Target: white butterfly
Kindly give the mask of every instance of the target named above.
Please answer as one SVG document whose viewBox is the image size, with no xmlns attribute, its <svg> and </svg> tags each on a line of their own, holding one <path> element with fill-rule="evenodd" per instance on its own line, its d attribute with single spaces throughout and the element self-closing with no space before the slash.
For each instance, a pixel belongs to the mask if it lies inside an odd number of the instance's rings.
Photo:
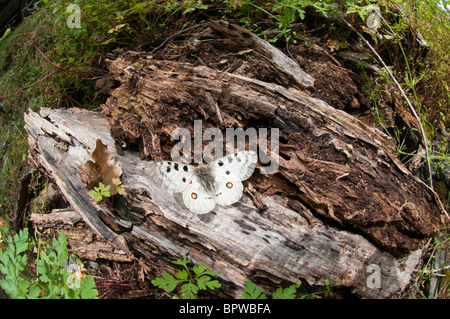
<svg viewBox="0 0 450 319">
<path fill-rule="evenodd" d="M 170 161 L 161 161 L 150 164 L 150 176 L 157 185 L 175 193 L 181 193 L 185 206 L 194 213 L 203 214 L 210 212 L 215 208 L 216 204 L 223 205 L 229 205 L 238 201 L 241 197 L 243 193 L 243 185 L 241 181 L 248 179 L 253 173 L 257 159 L 257 154 L 252 151 L 241 151 L 226 156 L 206 164 L 202 164 L 196 166 Z"/>
</svg>

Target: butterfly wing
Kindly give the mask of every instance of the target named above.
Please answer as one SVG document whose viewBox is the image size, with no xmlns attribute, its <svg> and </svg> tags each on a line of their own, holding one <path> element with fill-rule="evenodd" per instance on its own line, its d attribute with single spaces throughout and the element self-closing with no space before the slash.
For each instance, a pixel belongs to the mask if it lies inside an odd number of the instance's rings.
<svg viewBox="0 0 450 319">
<path fill-rule="evenodd" d="M 199 181 L 197 176 L 194 176 L 191 182 L 189 182 L 185 189 L 184 189 L 182 193 L 183 201 L 186 207 L 193 212 L 199 214 L 204 214 L 209 212 L 215 208 L 216 204 L 215 200 L 203 187 Z"/>
<path fill-rule="evenodd" d="M 238 201 L 242 197 L 243 191 L 243 185 L 241 181 L 235 180 L 231 180 L 225 177 L 217 176 L 216 179 L 216 195 L 215 200 L 217 204 L 222 205 L 230 205 Z"/>
<path fill-rule="evenodd" d="M 191 181 L 193 177 L 194 171 L 194 167 L 190 165 L 169 161 L 152 162 L 149 167 L 149 174 L 152 179 L 158 186 L 163 187 L 172 192 L 182 192 Z"/>
<path fill-rule="evenodd" d="M 252 151 L 241 151 L 226 156 L 214 161 L 209 164 L 213 167 L 213 171 L 216 176 L 221 176 L 230 180 L 238 181 L 242 181 L 248 179 L 253 173 L 257 159 L 257 154 Z"/>
<path fill-rule="evenodd" d="M 248 179 L 253 173 L 257 159 L 256 153 L 252 151 L 242 151 L 228 155 L 209 164 L 212 165 L 215 178 L 216 197 L 214 198 L 219 205 L 230 205 L 238 201 L 242 197 L 243 191 L 243 185 L 241 181 Z"/>
<path fill-rule="evenodd" d="M 241 182 L 251 176 L 254 170 L 257 159 L 256 153 L 252 151 L 243 151 L 228 155 L 212 162 L 208 165 L 214 178 L 215 194 L 210 194 L 202 185 L 206 183 L 201 183 L 198 176 L 196 176 L 194 166 L 168 161 L 155 162 L 150 165 L 150 175 L 154 182 L 161 187 L 165 187 L 169 191 L 178 193 L 182 192 L 183 202 L 188 209 L 197 214 L 204 214 L 209 212 L 215 208 L 216 204 L 223 205 L 229 205 L 235 203 L 242 197 L 243 191 L 243 185 Z"/>
</svg>

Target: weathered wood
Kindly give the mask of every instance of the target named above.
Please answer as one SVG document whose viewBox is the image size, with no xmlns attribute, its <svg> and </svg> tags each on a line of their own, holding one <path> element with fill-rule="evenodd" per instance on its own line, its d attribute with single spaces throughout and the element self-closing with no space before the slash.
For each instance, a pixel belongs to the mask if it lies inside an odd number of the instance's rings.
<svg viewBox="0 0 450 319">
<path fill-rule="evenodd" d="M 30 221 L 37 227 L 41 234 L 50 238 L 57 236 L 60 230 L 64 230 L 67 239 L 70 252 L 81 258 L 89 260 L 106 259 L 121 262 L 131 261 L 133 256 L 117 249 L 110 243 L 101 237 L 95 235 L 91 229 L 84 223 L 80 215 L 74 209 L 54 209 L 51 214 L 41 214 L 35 213 L 31 214 Z"/>
<path fill-rule="evenodd" d="M 402 290 L 408 283 L 421 254 L 421 247 L 439 228 L 442 215 L 435 193 L 408 171 L 396 157 L 394 144 L 385 134 L 364 124 L 350 115 L 310 96 L 313 80 L 305 82 L 294 75 L 292 61 L 262 39 L 255 40 L 250 33 L 232 25 L 209 24 L 174 47 L 170 54 L 156 59 L 145 52 L 117 52 L 115 59 L 107 61 L 109 73 L 97 82 L 97 88 L 110 97 L 102 107 L 103 114 L 75 109 L 63 110 L 42 109 L 39 114 L 29 111 L 24 117 L 29 138 L 30 162 L 44 170 L 54 181 L 72 207 L 93 231 L 126 256 L 144 256 L 155 272 L 165 272 L 171 259 L 184 258 L 203 263 L 218 274 L 225 284 L 220 293 L 226 296 L 239 296 L 240 288 L 249 279 L 267 286 L 304 279 L 310 284 L 339 283 L 361 296 L 386 298 Z M 146 170 L 149 160 L 169 159 L 174 142 L 170 137 L 176 128 L 187 128 L 193 134 L 193 121 L 202 118 L 203 128 L 280 128 L 279 149 L 270 156 L 280 164 L 275 174 L 264 175 L 262 164 L 248 181 L 246 194 L 236 205 L 218 208 L 211 214 L 195 215 L 180 205 L 177 196 L 152 184 Z M 94 150 L 99 138 L 117 158 L 123 173 L 122 182 L 128 186 L 126 197 L 115 196 L 113 208 L 95 203 L 83 183 L 80 172 Z M 258 139 L 258 147 L 264 150 L 263 139 Z"/>
<path fill-rule="evenodd" d="M 39 153 L 30 161 L 38 167 L 44 168 L 54 181 L 61 191 L 64 197 L 77 212 L 83 212 L 81 215 L 85 222 L 99 235 L 111 243 L 119 249 L 127 253 L 128 249 L 124 239 L 105 226 L 98 215 L 96 206 L 90 204 L 91 198 L 84 184 L 73 180 L 73 176 L 79 176 L 80 172 L 79 167 L 72 163 L 73 159 L 69 156 L 65 156 L 65 152 L 75 151 L 80 152 L 75 155 L 80 161 L 84 158 L 89 159 L 90 156 L 85 149 L 70 147 L 71 146 L 81 144 L 91 146 L 91 142 L 87 140 L 94 137 L 94 143 L 96 140 L 95 135 L 91 136 L 89 133 L 89 127 L 80 124 L 74 125 L 70 118 L 63 118 L 64 114 L 51 113 L 55 117 L 51 119 L 59 123 L 54 128 L 49 129 L 52 123 L 45 119 L 46 114 L 42 113 L 42 117 L 32 112 L 25 114 L 26 129 L 29 134 L 28 140 L 31 145 L 39 145 Z M 109 134 L 100 128 L 95 131 L 95 134 Z M 101 114 L 91 113 L 94 118 L 96 116 L 101 118 Z M 64 132 L 71 132 L 70 137 Z M 45 136 L 54 136 L 50 139 Z M 72 137 L 77 136 L 78 141 Z M 50 110 L 47 115 L 50 117 Z M 45 108 L 42 112 L 46 112 Z"/>
<path fill-rule="evenodd" d="M 255 188 L 262 193 L 270 195 L 278 192 L 289 196 L 289 206 L 296 210 L 297 203 L 306 204 L 314 213 L 357 228 L 369 236 L 378 244 L 397 255 L 417 249 L 439 229 L 441 212 L 434 193 L 422 182 L 411 174 L 396 157 L 394 144 L 385 134 L 364 124 L 343 111 L 337 110 L 322 101 L 312 98 L 304 92 L 236 74 L 216 71 L 202 66 L 196 67 L 182 63 L 147 59 L 125 54 L 110 63 L 108 77 L 123 83 L 113 90 L 103 109 L 111 124 L 113 137 L 122 143 L 132 142 L 140 146 L 142 158 L 167 159 L 175 142 L 171 140 L 171 134 L 178 127 L 188 128 L 193 135 L 193 121 L 198 118 L 203 119 L 203 128 L 218 127 L 236 127 L 237 118 L 241 127 L 269 128 L 280 127 L 279 169 L 276 175 L 254 175 Z M 223 125 L 205 103 L 206 97 L 205 92 L 213 96 L 219 106 Z"/>
<path fill-rule="evenodd" d="M 242 287 L 248 279 L 258 282 L 272 282 L 277 283 L 281 280 L 292 282 L 304 279 L 310 284 L 323 284 L 325 279 L 352 288 L 355 293 L 367 297 L 388 297 L 405 287 L 420 256 L 420 249 L 404 257 L 396 257 L 380 249 L 362 236 L 328 226 L 317 219 L 313 225 L 296 211 L 288 208 L 288 201 L 278 196 L 262 196 L 268 209 L 261 213 L 246 195 L 237 205 L 230 207 L 221 207 L 208 217 L 200 217 L 182 208 L 173 196 L 151 184 L 145 169 L 149 162 L 140 160 L 137 154 L 125 149 L 122 155 L 118 155 L 114 147 L 114 141 L 107 133 L 109 126 L 106 120 L 98 113 L 75 109 L 67 110 L 53 110 L 43 109 L 41 119 L 65 131 L 71 138 L 70 144 L 61 147 L 58 135 L 49 135 L 38 126 L 41 121 L 34 121 L 39 115 L 30 111 L 25 116 L 26 126 L 29 136 L 30 160 L 45 169 L 61 190 L 68 187 L 77 191 L 62 191 L 67 201 L 79 203 L 74 208 L 84 221 L 93 221 L 95 215 L 98 220 L 94 227 L 106 227 L 100 218 L 98 212 L 111 216 L 121 230 L 120 237 L 125 239 L 131 253 L 145 256 L 149 262 L 157 260 L 157 264 L 175 258 L 188 258 L 196 263 L 203 262 L 220 276 L 221 280 L 232 286 Z M 116 204 L 115 211 L 111 212 L 107 206 L 98 206 L 86 192 L 85 186 L 81 180 L 80 169 L 94 149 L 98 137 L 108 146 L 108 150 L 116 156 L 123 171 L 123 182 L 129 186 L 127 196 Z M 370 289 L 366 282 L 369 275 L 368 266 L 374 264 L 381 268 L 381 289 Z M 230 289 L 222 292 L 229 296 L 239 296 L 239 290 Z M 93 228 L 97 235 L 104 231 Z M 308 210 L 304 205 L 296 209 Z M 104 236 L 109 242 L 111 236 Z M 117 246 L 117 241 L 112 241 L 113 245 Z"/>
</svg>

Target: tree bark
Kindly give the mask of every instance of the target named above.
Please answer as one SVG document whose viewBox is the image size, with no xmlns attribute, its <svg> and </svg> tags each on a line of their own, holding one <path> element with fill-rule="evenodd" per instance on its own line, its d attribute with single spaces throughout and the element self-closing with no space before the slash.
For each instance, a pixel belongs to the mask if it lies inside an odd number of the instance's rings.
<svg viewBox="0 0 450 319">
<path fill-rule="evenodd" d="M 204 43 L 234 52 L 233 59 L 228 55 L 228 71 L 184 61 L 157 60 L 146 53 L 125 52 L 108 61 L 108 72 L 97 85 L 110 96 L 102 107 L 103 113 L 76 109 L 62 110 L 42 109 L 39 114 L 29 111 L 25 115 L 26 129 L 29 135 L 30 162 L 35 166 L 42 168 L 60 189 L 70 206 L 93 231 L 111 245 L 110 251 L 125 258 L 144 256 L 156 273 L 167 271 L 170 259 L 181 258 L 202 262 L 216 273 L 225 284 L 221 291 L 224 296 L 239 296 L 243 285 L 249 279 L 271 290 L 281 282 L 295 282 L 305 279 L 309 285 L 323 285 L 326 279 L 350 288 L 356 295 L 372 298 L 387 298 L 404 289 L 420 259 L 421 247 L 439 228 L 443 216 L 434 192 L 409 172 L 395 156 L 395 146 L 387 136 L 346 113 L 310 96 L 308 91 L 315 81 L 306 75 L 307 82 L 291 75 L 292 67 L 279 49 L 266 49 L 269 44 L 236 27 L 212 24 L 195 34 L 196 42 L 189 38 L 190 50 L 199 53 Z M 220 207 L 210 214 L 196 215 L 179 205 L 176 196 L 151 184 L 146 168 L 151 160 L 170 159 L 170 152 L 175 142 L 171 140 L 172 131 L 180 127 L 193 131 L 193 120 L 202 119 L 203 128 L 218 127 L 223 131 L 228 127 L 280 128 L 279 155 L 271 154 L 280 163 L 276 174 L 263 174 L 262 164 L 246 184 L 247 192 L 237 204 L 229 207 Z M 112 206 L 97 204 L 88 193 L 80 172 L 96 146 L 96 139 L 101 140 L 116 158 L 123 172 L 122 181 L 128 187 L 126 196 L 116 195 Z M 262 71 L 251 77 L 241 73 L 253 69 Z M 273 81 L 268 81 L 267 69 L 271 72 Z M 35 215 L 32 220 L 41 226 Z M 263 141 L 258 139 L 260 149 Z"/>
</svg>

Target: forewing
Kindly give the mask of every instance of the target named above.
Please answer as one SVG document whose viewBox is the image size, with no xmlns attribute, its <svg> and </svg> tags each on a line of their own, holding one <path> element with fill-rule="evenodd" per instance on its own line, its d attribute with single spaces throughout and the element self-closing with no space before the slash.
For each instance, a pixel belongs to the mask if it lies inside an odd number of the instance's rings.
<svg viewBox="0 0 450 319">
<path fill-rule="evenodd" d="M 191 180 L 193 176 L 194 167 L 190 165 L 169 161 L 161 161 L 159 162 L 154 162 L 149 165 L 149 172 L 152 179 L 158 186 L 163 187 L 172 192 L 182 192 L 186 187 Z"/>
<path fill-rule="evenodd" d="M 210 163 L 209 165 L 212 165 L 213 169 L 215 175 L 224 177 L 234 181 L 242 181 L 248 179 L 253 173 L 257 159 L 257 154 L 252 151 L 241 151 L 226 156 Z"/>
</svg>

